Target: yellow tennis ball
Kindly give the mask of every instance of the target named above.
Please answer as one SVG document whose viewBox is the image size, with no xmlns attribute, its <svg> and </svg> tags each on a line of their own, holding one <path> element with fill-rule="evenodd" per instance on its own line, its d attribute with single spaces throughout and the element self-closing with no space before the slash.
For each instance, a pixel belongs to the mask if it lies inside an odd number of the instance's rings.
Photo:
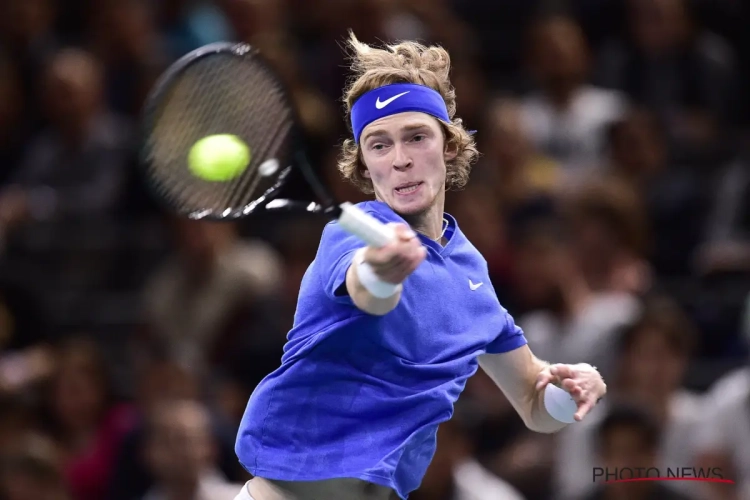
<svg viewBox="0 0 750 500">
<path fill-rule="evenodd" d="M 213 182 L 229 181 L 241 175 L 251 162 L 251 152 L 249 146 L 240 138 L 234 135 L 226 134 L 219 134 L 205 137 L 196 142 L 192 147 L 188 156 L 188 167 L 193 174 L 202 179 Z"/>
</svg>

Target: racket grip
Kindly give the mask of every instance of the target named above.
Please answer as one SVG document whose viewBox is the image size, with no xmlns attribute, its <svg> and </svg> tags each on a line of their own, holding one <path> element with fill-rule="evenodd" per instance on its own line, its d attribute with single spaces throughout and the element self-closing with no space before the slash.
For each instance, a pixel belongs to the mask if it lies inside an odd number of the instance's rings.
<svg viewBox="0 0 750 500">
<path fill-rule="evenodd" d="M 341 212 L 338 221 L 345 230 L 358 237 L 365 243 L 370 246 L 379 248 L 384 246 L 393 240 L 395 236 L 392 228 L 376 219 L 349 202 L 340 204 Z"/>
</svg>

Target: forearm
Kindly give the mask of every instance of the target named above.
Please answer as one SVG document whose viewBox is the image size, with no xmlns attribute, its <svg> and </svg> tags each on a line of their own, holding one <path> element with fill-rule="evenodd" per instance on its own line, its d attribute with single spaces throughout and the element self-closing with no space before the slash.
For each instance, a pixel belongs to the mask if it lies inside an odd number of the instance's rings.
<svg viewBox="0 0 750 500">
<path fill-rule="evenodd" d="M 358 267 L 362 257 L 363 249 L 356 253 L 346 275 L 346 283 L 347 291 L 355 305 L 361 310 L 373 315 L 384 315 L 391 311 L 397 306 L 401 296 L 401 287 L 393 294 L 387 297 L 378 297 L 374 295 L 364 286 L 362 282 L 361 271 Z"/>
<path fill-rule="evenodd" d="M 534 389 L 534 393 L 531 407 L 529 413 L 527 425 L 532 431 L 543 433 L 556 433 L 569 425 L 553 418 L 546 409 L 544 401 L 546 387 L 540 390 Z"/>
<path fill-rule="evenodd" d="M 536 382 L 540 374 L 550 365 L 535 357 L 526 345 L 515 351 L 499 355 L 495 354 L 487 354 L 480 356 L 479 361 L 481 367 L 498 386 L 508 399 L 528 428 L 536 432 L 545 433 L 554 433 L 569 425 L 552 418 L 546 408 L 544 402 L 545 387 L 540 390 L 536 390 Z"/>
</svg>

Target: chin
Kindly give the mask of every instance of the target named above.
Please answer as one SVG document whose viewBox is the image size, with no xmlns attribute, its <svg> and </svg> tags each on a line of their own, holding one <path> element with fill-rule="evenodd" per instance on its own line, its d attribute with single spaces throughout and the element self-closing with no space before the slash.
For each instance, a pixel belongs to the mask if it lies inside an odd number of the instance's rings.
<svg viewBox="0 0 750 500">
<path fill-rule="evenodd" d="M 412 216 L 419 215 L 426 212 L 430 208 L 431 204 L 426 200 L 410 200 L 408 201 L 395 199 L 390 202 L 389 204 L 394 211 L 399 214 L 405 216 Z"/>
</svg>

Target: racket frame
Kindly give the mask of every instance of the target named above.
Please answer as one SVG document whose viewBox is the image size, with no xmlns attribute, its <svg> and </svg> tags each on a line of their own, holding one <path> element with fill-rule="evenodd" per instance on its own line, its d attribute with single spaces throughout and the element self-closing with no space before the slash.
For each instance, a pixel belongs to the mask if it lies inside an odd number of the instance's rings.
<svg viewBox="0 0 750 500">
<path fill-rule="evenodd" d="M 351 203 L 337 203 L 328 189 L 318 178 L 306 157 L 303 138 L 299 128 L 300 118 L 295 106 L 289 104 L 292 126 L 290 132 L 290 157 L 288 165 L 283 165 L 275 183 L 262 194 L 244 206 L 219 213 L 213 210 L 184 211 L 158 193 L 154 193 L 154 197 L 169 210 L 194 220 L 229 221 L 244 218 L 258 211 L 271 212 L 304 212 L 323 215 L 332 220 L 338 220 L 344 229 L 358 237 L 370 246 L 382 247 L 395 237 L 392 228 L 380 222 Z M 226 54 L 244 58 L 249 54 L 277 81 L 279 89 L 288 103 L 292 103 L 289 89 L 256 47 L 243 42 L 216 42 L 191 51 L 172 63 L 159 77 L 146 98 L 142 114 L 141 144 L 147 144 L 154 121 L 154 116 L 158 113 L 164 97 L 172 88 L 178 77 L 194 64 L 206 57 L 218 54 Z M 280 198 L 282 190 L 295 167 L 301 174 L 320 202 Z M 146 173 L 149 163 L 145 148 L 141 147 L 138 162 Z M 154 190 L 151 182 L 146 183 Z"/>
</svg>

